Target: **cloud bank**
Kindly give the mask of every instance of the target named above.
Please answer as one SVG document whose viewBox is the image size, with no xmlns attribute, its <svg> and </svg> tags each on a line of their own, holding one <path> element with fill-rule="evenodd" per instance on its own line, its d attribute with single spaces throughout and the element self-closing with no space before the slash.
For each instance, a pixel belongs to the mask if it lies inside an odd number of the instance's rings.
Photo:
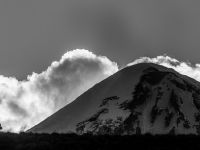
<svg viewBox="0 0 200 150">
<path fill-rule="evenodd" d="M 64 54 L 59 61 L 54 61 L 46 70 L 41 73 L 33 73 L 27 77 L 27 80 L 19 81 L 13 77 L 7 77 L 0 75 L 0 122 L 3 128 L 3 131 L 8 131 L 15 132 L 24 131 L 35 125 L 61 108 L 72 101 L 84 92 L 95 84 L 99 82 L 118 71 L 119 69 L 118 65 L 104 56 L 98 56 L 91 52 L 87 50 L 81 49 L 76 49 L 78 50 L 69 51 Z M 200 81 L 200 64 L 192 64 L 188 62 L 179 61 L 166 55 L 158 56 L 154 58 L 144 57 L 137 59 L 128 65 L 128 66 L 140 63 L 153 63 L 165 66 L 165 67 L 172 68 L 178 72 Z"/>
<path fill-rule="evenodd" d="M 24 131 L 38 123 L 62 107 L 71 102 L 81 94 L 98 82 L 118 71 L 118 67 L 116 63 L 111 61 L 107 57 L 103 56 L 98 56 L 91 52 L 87 50 L 81 49 L 76 49 L 78 50 L 69 51 L 63 55 L 59 61 L 55 61 L 43 72 L 39 74 L 35 73 L 29 75 L 25 81 L 19 81 L 13 77 L 7 77 L 0 75 L 0 122 L 2 125 L 4 131 L 8 131 L 15 132 Z"/>
<path fill-rule="evenodd" d="M 128 64 L 128 66 L 129 66 L 140 63 L 153 63 L 164 66 L 170 68 L 174 69 L 175 70 L 181 74 L 186 75 L 200 82 L 200 64 L 191 64 L 190 62 L 186 62 L 180 61 L 174 58 L 170 57 L 166 55 L 162 55 L 164 56 L 158 56 L 154 58 L 146 57 L 142 57 Z"/>
</svg>

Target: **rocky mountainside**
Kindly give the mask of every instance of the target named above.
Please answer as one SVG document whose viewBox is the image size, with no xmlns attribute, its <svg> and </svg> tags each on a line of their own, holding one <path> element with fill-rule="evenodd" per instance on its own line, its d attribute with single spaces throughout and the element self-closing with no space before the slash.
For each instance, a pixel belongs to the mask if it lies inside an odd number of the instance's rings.
<svg viewBox="0 0 200 150">
<path fill-rule="evenodd" d="M 180 74 L 171 69 L 151 63 L 143 63 L 135 65 L 123 69 L 93 87 L 79 97 L 74 101 L 57 112 L 28 131 L 26 132 L 46 133 L 59 132 L 57 133 L 75 132 L 79 134 L 87 133 L 100 134 L 142 134 L 146 133 L 159 134 L 187 134 L 191 133 L 196 134 L 200 134 L 200 83 L 186 76 Z"/>
</svg>

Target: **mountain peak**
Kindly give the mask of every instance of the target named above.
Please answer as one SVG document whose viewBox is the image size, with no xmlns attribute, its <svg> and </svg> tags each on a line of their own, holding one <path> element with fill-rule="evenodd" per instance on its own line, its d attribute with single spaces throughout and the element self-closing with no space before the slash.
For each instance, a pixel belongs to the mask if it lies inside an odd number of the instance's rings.
<svg viewBox="0 0 200 150">
<path fill-rule="evenodd" d="M 73 102 L 51 116 L 36 126 L 29 130 L 31 132 L 45 132 L 49 133 L 56 132 L 76 132 L 81 134 L 90 132 L 94 134 L 141 134 L 145 133 L 160 134 L 177 133 L 187 134 L 188 133 L 200 133 L 200 95 L 200 84 L 196 81 L 188 77 L 181 75 L 172 69 L 167 68 L 162 66 L 150 63 L 142 63 L 134 65 L 125 68 L 96 85 L 79 97 Z"/>
</svg>

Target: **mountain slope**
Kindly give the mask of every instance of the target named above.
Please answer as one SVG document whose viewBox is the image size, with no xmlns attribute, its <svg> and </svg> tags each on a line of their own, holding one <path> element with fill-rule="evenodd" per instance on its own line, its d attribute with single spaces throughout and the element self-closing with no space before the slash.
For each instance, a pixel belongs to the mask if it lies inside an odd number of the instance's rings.
<svg viewBox="0 0 200 150">
<path fill-rule="evenodd" d="M 28 131 L 29 132 L 44 133 L 60 132 L 58 133 L 75 132 L 80 134 L 88 132 L 95 134 L 130 134 L 151 133 L 155 134 L 178 133 L 184 134 L 189 133 L 200 133 L 200 83 L 186 76 L 181 75 L 173 70 L 159 65 L 148 63 L 142 63 L 125 68 L 96 85 L 83 94 L 74 101 Z"/>
</svg>

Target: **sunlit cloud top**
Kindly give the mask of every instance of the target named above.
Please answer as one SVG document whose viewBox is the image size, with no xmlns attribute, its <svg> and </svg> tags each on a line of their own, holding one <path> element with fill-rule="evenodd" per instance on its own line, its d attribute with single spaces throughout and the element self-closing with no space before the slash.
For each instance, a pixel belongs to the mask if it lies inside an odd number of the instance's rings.
<svg viewBox="0 0 200 150">
<path fill-rule="evenodd" d="M 91 52 L 87 50 L 81 49 L 76 49 L 78 50 L 69 51 L 64 54 L 59 61 L 54 61 L 46 70 L 41 73 L 33 73 L 32 75 L 28 75 L 27 80 L 23 81 L 18 81 L 15 77 L 10 77 L 0 76 L 0 122 L 2 125 L 4 131 L 9 131 L 16 132 L 23 131 L 29 128 L 38 123 L 47 117 L 67 104 L 71 102 L 81 94 L 98 82 L 118 71 L 118 67 L 116 63 L 111 61 L 105 56 L 98 56 Z"/>
</svg>

